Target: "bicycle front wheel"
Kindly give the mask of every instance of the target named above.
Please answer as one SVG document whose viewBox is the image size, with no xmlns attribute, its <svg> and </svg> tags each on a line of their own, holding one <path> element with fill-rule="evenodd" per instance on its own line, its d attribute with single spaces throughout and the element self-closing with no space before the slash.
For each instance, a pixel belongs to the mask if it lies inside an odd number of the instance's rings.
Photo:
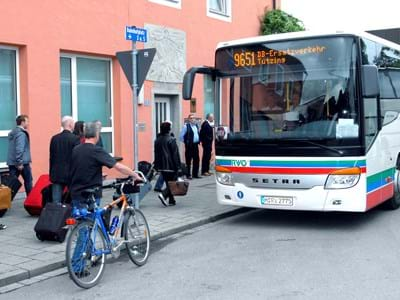
<svg viewBox="0 0 400 300">
<path fill-rule="evenodd" d="M 146 219 L 143 213 L 138 209 L 128 210 L 124 223 L 124 236 L 126 244 L 126 248 L 129 256 L 133 263 L 139 266 L 144 265 L 147 261 L 149 253 L 150 245 L 150 232 L 148 224 Z"/>
<path fill-rule="evenodd" d="M 97 228 L 96 233 L 93 235 L 94 225 L 93 221 L 83 221 L 73 228 L 68 237 L 66 245 L 66 262 L 69 274 L 74 283 L 80 287 L 88 289 L 96 285 L 99 281 L 104 271 L 105 263 L 105 255 L 103 250 L 106 248 L 106 243 L 105 238 L 100 228 Z M 95 255 L 95 251 L 102 252 L 98 255 Z M 95 247 L 93 247 L 93 242 L 95 242 Z"/>
</svg>

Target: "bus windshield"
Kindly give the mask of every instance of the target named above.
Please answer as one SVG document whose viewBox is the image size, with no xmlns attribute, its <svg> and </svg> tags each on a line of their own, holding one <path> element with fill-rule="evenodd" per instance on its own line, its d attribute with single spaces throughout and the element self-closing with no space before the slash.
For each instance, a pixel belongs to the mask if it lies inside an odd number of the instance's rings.
<svg viewBox="0 0 400 300">
<path fill-rule="evenodd" d="M 283 143 L 299 147 L 303 145 L 310 148 L 310 142 L 319 143 L 323 148 L 356 145 L 360 144 L 360 129 L 359 106 L 355 87 L 357 49 L 355 37 L 345 36 L 273 42 L 237 46 L 216 50 L 216 68 L 220 74 L 221 98 L 221 118 L 216 138 L 219 145 L 251 144 L 255 147 L 264 143 Z"/>
</svg>

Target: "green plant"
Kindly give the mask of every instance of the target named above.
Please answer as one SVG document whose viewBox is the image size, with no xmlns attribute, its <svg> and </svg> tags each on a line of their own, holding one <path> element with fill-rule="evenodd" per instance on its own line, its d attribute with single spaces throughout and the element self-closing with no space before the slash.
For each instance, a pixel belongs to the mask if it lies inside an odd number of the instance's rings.
<svg viewBox="0 0 400 300">
<path fill-rule="evenodd" d="M 303 25 L 303 22 L 281 10 L 278 9 L 274 10 L 270 10 L 265 13 L 261 20 L 261 34 L 264 35 L 279 33 L 293 32 L 300 31 L 304 31 L 305 29 Z"/>
</svg>

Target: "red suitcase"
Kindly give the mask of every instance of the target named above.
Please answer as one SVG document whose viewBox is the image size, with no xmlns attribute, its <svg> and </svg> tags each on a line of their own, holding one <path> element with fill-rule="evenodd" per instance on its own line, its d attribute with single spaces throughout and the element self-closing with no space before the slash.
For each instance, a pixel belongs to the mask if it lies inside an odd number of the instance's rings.
<svg viewBox="0 0 400 300">
<path fill-rule="evenodd" d="M 30 193 L 24 202 L 24 207 L 29 214 L 33 216 L 39 216 L 42 210 L 42 191 L 43 189 L 51 184 L 50 178 L 48 174 L 45 174 L 40 176 L 35 184 L 32 189 Z"/>
</svg>

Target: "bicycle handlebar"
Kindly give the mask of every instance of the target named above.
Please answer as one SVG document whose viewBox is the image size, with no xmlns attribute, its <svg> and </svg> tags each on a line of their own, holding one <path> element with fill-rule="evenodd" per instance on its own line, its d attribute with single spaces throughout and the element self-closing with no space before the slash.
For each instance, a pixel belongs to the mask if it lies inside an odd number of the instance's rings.
<svg viewBox="0 0 400 300">
<path fill-rule="evenodd" d="M 141 180 L 132 180 L 134 179 L 130 176 L 123 178 L 116 178 L 114 181 L 107 185 L 103 185 L 102 188 L 113 188 L 115 189 L 121 187 L 125 184 L 129 184 L 130 183 L 134 185 L 135 186 L 143 184 L 147 182 L 148 181 L 145 175 L 140 171 L 133 171 L 141 177 Z"/>
</svg>

